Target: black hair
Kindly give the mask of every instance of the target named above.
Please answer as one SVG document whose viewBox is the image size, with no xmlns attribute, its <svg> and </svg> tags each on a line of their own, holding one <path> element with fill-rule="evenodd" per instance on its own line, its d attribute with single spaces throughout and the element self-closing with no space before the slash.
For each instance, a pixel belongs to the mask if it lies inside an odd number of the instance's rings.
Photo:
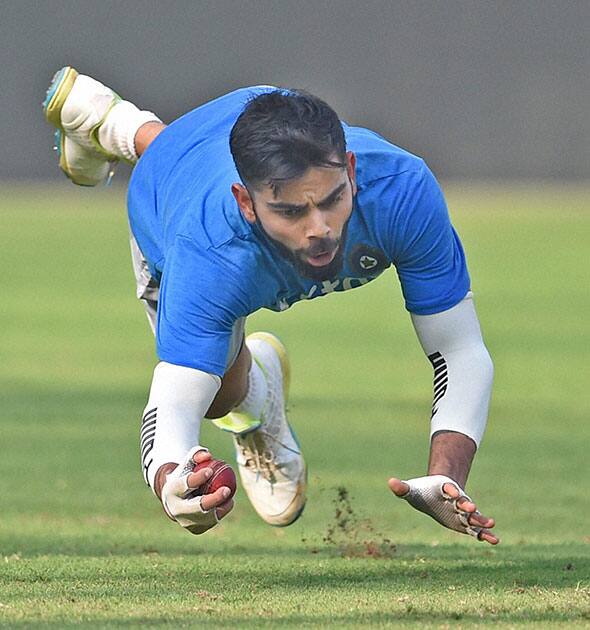
<svg viewBox="0 0 590 630">
<path fill-rule="evenodd" d="M 325 167 L 340 168 L 346 166 L 346 145 L 343 128 L 335 111 L 321 99 L 302 90 L 279 89 L 256 96 L 250 100 L 232 128 L 230 138 L 230 149 L 240 177 L 245 186 L 256 189 L 263 185 L 270 185 L 276 193 L 281 183 L 301 177 L 309 167 Z"/>
</svg>

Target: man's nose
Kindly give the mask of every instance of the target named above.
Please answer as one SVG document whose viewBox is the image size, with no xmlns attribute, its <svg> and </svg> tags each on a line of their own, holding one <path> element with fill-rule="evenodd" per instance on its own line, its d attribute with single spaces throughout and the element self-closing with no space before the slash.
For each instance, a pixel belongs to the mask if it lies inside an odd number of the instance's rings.
<svg viewBox="0 0 590 630">
<path fill-rule="evenodd" d="M 329 236 L 330 232 L 330 227 L 327 223 L 325 213 L 316 208 L 310 211 L 307 218 L 306 231 L 305 238 L 324 238 Z"/>
</svg>

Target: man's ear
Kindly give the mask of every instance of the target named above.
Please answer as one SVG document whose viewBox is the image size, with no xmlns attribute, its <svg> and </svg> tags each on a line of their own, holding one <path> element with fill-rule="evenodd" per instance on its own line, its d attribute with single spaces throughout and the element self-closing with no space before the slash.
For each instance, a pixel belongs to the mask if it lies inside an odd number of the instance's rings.
<svg viewBox="0 0 590 630">
<path fill-rule="evenodd" d="M 231 190 L 234 197 L 242 214 L 247 221 L 253 225 L 256 221 L 256 215 L 254 209 L 253 202 L 247 189 L 241 183 L 235 183 L 231 185 Z"/>
<path fill-rule="evenodd" d="M 351 151 L 346 152 L 347 164 L 347 173 L 352 185 L 352 194 L 356 195 L 357 191 L 356 178 L 356 155 Z"/>
</svg>

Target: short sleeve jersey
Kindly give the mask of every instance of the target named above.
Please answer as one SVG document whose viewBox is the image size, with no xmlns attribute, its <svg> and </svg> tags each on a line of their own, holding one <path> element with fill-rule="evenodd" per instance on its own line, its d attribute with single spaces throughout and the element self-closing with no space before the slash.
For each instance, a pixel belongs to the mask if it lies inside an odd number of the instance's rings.
<svg viewBox="0 0 590 630">
<path fill-rule="evenodd" d="M 256 226 L 245 221 L 231 192 L 231 184 L 240 181 L 229 149 L 230 130 L 249 99 L 274 87 L 262 86 L 237 90 L 199 107 L 171 124 L 154 140 L 134 170 L 129 187 L 128 202 L 130 226 L 152 274 L 160 283 L 156 339 L 159 359 L 223 376 L 232 329 L 236 320 L 263 308 L 283 311 L 297 302 L 363 286 L 394 264 L 409 312 L 424 315 L 445 311 L 464 299 L 470 283 L 461 242 L 452 226 L 440 187 L 422 159 L 402 150 L 368 129 L 343 125 L 348 149 L 356 153 L 358 190 L 347 229 L 342 270 L 334 278 L 320 282 L 302 277 Z"/>
</svg>

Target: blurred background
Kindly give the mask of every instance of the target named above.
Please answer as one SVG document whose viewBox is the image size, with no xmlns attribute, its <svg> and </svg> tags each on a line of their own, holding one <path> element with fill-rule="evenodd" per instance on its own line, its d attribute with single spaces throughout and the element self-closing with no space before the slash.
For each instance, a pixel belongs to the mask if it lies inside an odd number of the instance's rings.
<svg viewBox="0 0 590 630">
<path fill-rule="evenodd" d="M 168 121 L 207 100 L 243 85 L 265 83 L 304 88 L 326 99 L 348 122 L 374 128 L 397 144 L 425 157 L 437 175 L 445 178 L 586 180 L 590 175 L 590 3 L 586 0 L 455 1 L 255 0 L 188 1 L 184 0 L 0 0 L 0 96 L 4 122 L 0 127 L 0 179 L 57 179 L 53 154 L 47 149 L 51 134 L 42 117 L 40 104 L 51 75 L 66 63 L 105 81 L 126 97 Z"/>
</svg>

